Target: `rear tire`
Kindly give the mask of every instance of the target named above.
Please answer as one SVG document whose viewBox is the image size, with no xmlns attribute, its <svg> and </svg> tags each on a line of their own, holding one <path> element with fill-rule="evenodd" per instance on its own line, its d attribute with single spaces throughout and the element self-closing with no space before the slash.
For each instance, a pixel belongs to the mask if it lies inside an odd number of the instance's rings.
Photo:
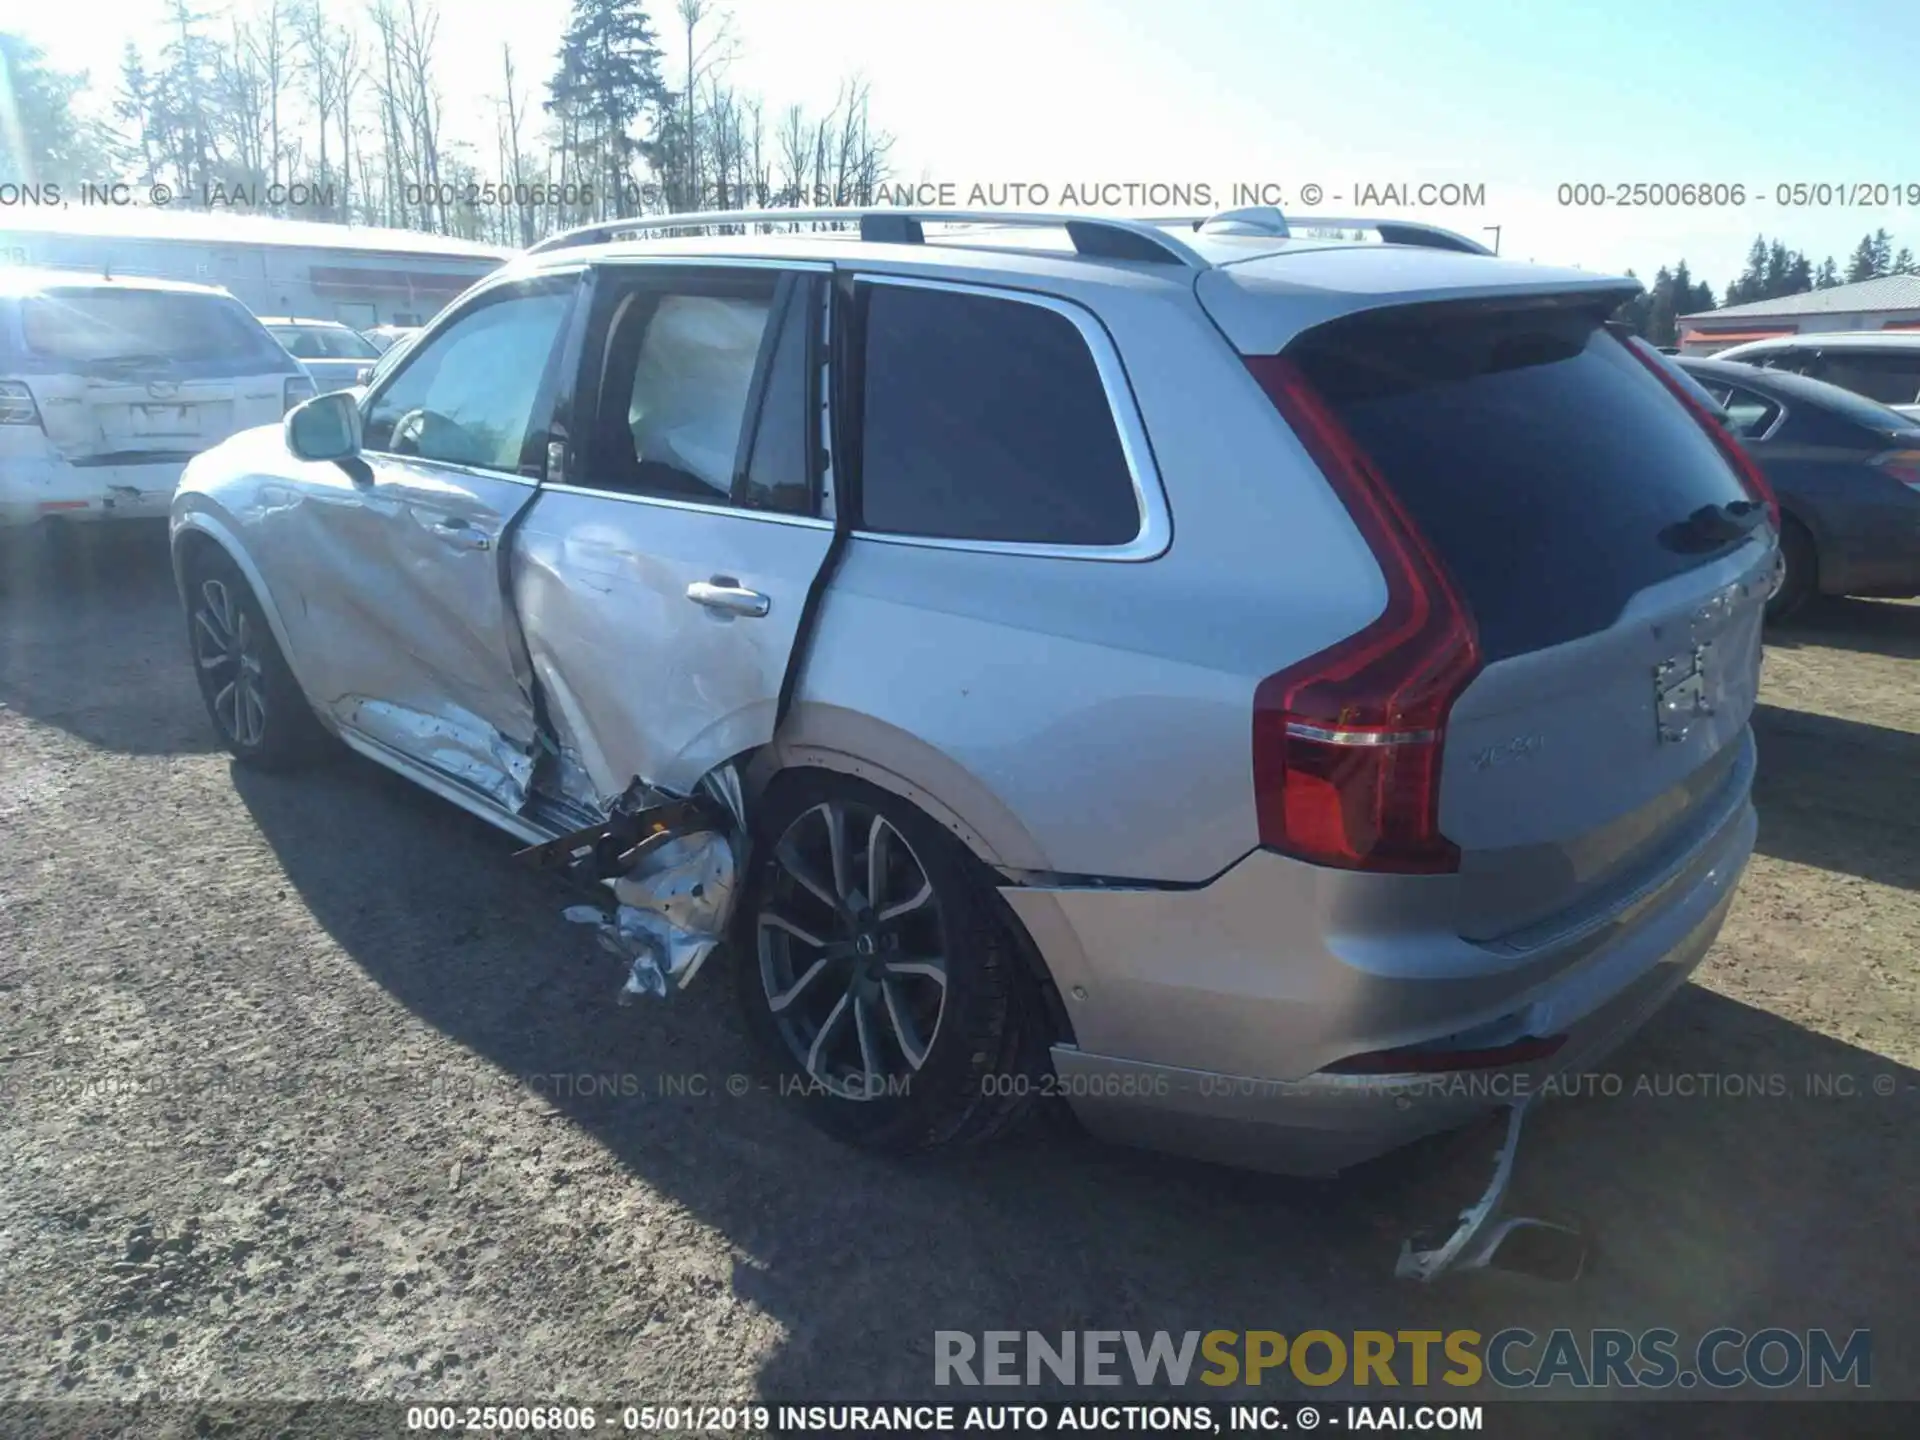
<svg viewBox="0 0 1920 1440">
<path fill-rule="evenodd" d="M 776 1074 L 782 1096 L 799 1098 L 810 1121 L 834 1137 L 868 1151 L 898 1155 L 1000 1138 L 1045 1110 L 1051 1075 L 1045 1014 L 1035 982 L 975 861 L 952 836 L 900 797 L 835 772 L 801 771 L 775 782 L 757 815 L 754 863 L 735 926 L 736 990 L 746 1024 Z"/>
<path fill-rule="evenodd" d="M 202 696 L 214 725 L 227 749 L 242 763 L 264 769 L 291 769 L 314 762 L 329 751 L 331 738 L 320 723 L 286 663 L 251 586 L 231 559 L 214 545 L 202 545 L 185 565 L 189 646 Z"/>
<path fill-rule="evenodd" d="M 1799 613 L 1818 592 L 1818 555 L 1812 536 L 1801 522 L 1790 516 L 1783 519 L 1779 542 L 1785 571 L 1780 589 L 1769 601 L 1766 608 L 1766 619 L 1773 623 L 1784 623 Z"/>
</svg>

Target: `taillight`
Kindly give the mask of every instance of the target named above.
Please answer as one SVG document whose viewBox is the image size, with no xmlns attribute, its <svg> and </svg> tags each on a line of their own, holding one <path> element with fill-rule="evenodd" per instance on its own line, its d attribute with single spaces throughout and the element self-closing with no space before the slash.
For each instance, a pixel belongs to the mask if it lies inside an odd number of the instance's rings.
<svg viewBox="0 0 1920 1440">
<path fill-rule="evenodd" d="M 1920 450 L 1908 449 L 1886 452 L 1877 456 L 1870 462 L 1885 473 L 1911 488 L 1920 491 Z"/>
<path fill-rule="evenodd" d="M 314 397 L 317 392 L 314 383 L 310 377 L 302 375 L 289 377 L 285 381 L 283 391 L 283 415 L 299 404 Z"/>
<path fill-rule="evenodd" d="M 33 395 L 24 382 L 0 380 L 0 425 L 24 425 L 41 426 L 41 421 Z"/>
<path fill-rule="evenodd" d="M 1769 483 L 1756 461 L 1721 420 L 1703 406 L 1668 370 L 1654 352 L 1643 351 L 1639 346 L 1629 343 L 1622 346 L 1659 380 L 1708 434 L 1734 469 L 1751 499 L 1765 506 L 1774 529 L 1778 531 L 1781 525 L 1780 507 Z"/>
<path fill-rule="evenodd" d="M 1459 849 L 1440 833 L 1438 813 L 1444 731 L 1448 710 L 1482 665 L 1474 620 L 1440 562 L 1364 452 L 1291 360 L 1265 355 L 1245 362 L 1343 502 L 1385 573 L 1387 607 L 1365 630 L 1260 682 L 1254 700 L 1252 759 L 1260 843 L 1321 865 L 1373 871 L 1440 873 L 1458 869 Z"/>
</svg>

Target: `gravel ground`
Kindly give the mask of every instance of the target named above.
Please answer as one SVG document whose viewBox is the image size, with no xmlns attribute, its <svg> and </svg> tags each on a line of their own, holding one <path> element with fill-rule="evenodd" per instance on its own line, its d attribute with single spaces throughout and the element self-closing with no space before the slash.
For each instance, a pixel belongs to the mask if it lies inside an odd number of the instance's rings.
<svg viewBox="0 0 1920 1440">
<path fill-rule="evenodd" d="M 1696 980 L 1614 1063 L 1622 1076 L 1782 1075 L 1790 1093 L 1570 1099 L 1538 1114 L 1520 1158 L 1516 1199 L 1587 1227 L 1597 1245 L 1589 1276 L 1570 1289 L 1482 1274 L 1420 1290 L 1390 1280 L 1401 1229 L 1443 1156 L 1398 1157 L 1341 1182 L 1295 1183 L 1116 1150 L 1075 1138 L 903 1165 L 863 1158 L 813 1133 L 776 1093 L 727 1093 L 748 1056 L 719 983 L 667 1004 L 615 1007 L 619 966 L 557 915 L 566 895 L 508 860 L 511 840 L 357 759 L 293 779 L 236 772 L 217 748 L 195 692 L 160 540 L 146 534 L 86 550 L 48 587 L 16 580 L 0 611 L 0 1398 L 880 1399 L 929 1395 L 933 1330 L 1621 1327 L 1873 1327 L 1875 1390 L 1919 1398 L 1920 1145 L 1920 606 L 1836 603 L 1771 647 L 1761 710 L 1761 847 L 1722 939 Z"/>
</svg>

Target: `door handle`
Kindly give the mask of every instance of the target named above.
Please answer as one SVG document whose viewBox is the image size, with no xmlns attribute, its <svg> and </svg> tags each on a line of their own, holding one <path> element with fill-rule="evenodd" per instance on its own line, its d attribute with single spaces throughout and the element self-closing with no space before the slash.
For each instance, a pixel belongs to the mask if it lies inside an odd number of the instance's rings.
<svg viewBox="0 0 1920 1440">
<path fill-rule="evenodd" d="M 725 576 L 716 576 L 709 582 L 695 582 L 686 587 L 687 598 L 697 604 L 719 613 L 757 618 L 766 616 L 770 610 L 770 598 L 762 593 L 741 587 L 733 578 Z"/>
<path fill-rule="evenodd" d="M 490 537 L 478 530 L 466 517 L 452 516 L 440 520 L 435 527 L 435 531 L 442 539 L 465 548 L 483 551 L 490 549 L 491 545 Z"/>
</svg>

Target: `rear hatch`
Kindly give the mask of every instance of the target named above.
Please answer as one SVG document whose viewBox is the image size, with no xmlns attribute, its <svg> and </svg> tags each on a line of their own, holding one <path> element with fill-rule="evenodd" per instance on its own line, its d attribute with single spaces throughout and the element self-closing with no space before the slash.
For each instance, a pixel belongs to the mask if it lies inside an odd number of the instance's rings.
<svg viewBox="0 0 1920 1440">
<path fill-rule="evenodd" d="M 133 464 L 183 460 L 245 428 L 277 421 L 285 410 L 287 376 L 298 374 L 296 366 L 237 302 L 216 294 L 109 286 L 73 286 L 46 290 L 24 297 L 19 308 L 25 377 L 35 396 L 50 445 L 65 459 L 79 465 Z"/>
<path fill-rule="evenodd" d="M 1461 934 L 1484 941 L 1538 933 L 1633 892 L 1700 841 L 1744 794 L 1746 726 L 1757 695 L 1762 614 L 1775 567 L 1772 529 L 1720 439 L 1604 323 L 1618 297 L 1581 291 L 1486 296 L 1368 309 L 1316 325 L 1288 341 L 1278 362 L 1333 419 L 1319 421 L 1397 503 L 1445 588 L 1463 604 L 1480 652 L 1442 720 L 1438 770 L 1437 830 L 1460 853 L 1433 868 L 1458 869 Z"/>
</svg>

